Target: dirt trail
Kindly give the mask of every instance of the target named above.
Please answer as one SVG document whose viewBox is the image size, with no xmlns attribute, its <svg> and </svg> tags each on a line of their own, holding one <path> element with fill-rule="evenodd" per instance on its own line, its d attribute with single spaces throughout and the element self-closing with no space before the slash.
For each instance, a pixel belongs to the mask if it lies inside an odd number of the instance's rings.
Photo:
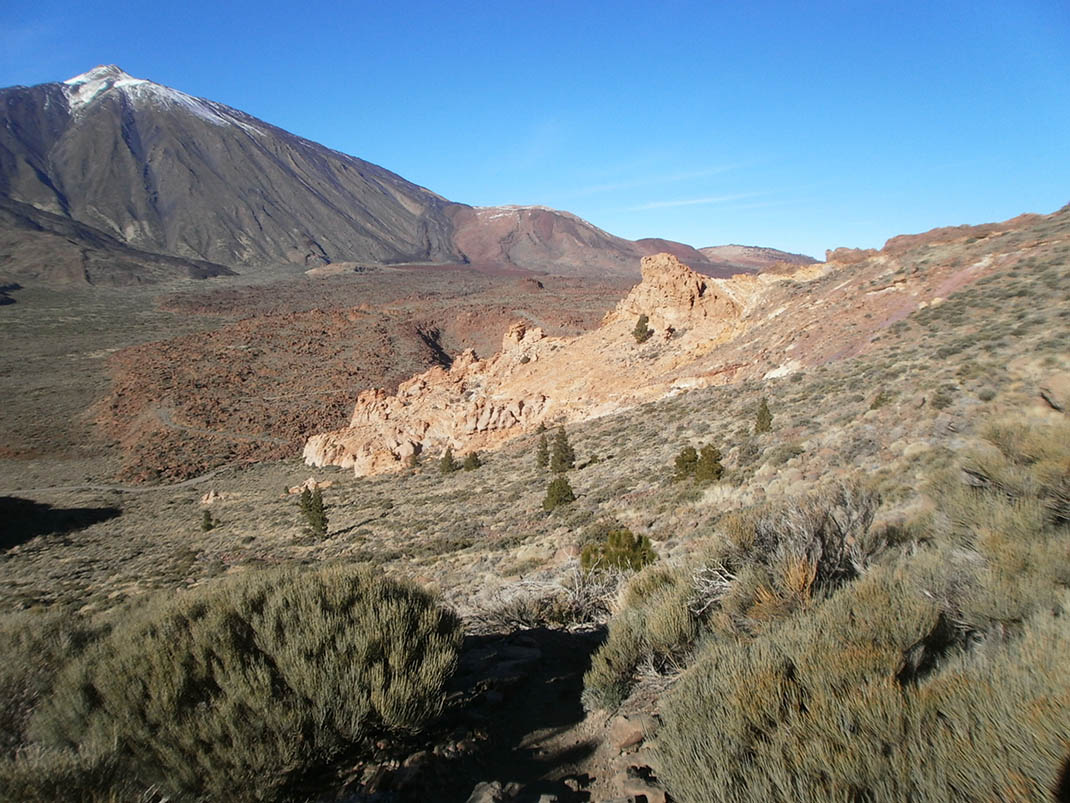
<svg viewBox="0 0 1070 803">
<path fill-rule="evenodd" d="M 447 692 L 444 715 L 419 740 L 398 752 L 350 767 L 340 796 L 336 789 L 328 798 L 360 803 L 382 800 L 464 802 L 481 789 L 486 800 L 530 801 L 553 800 L 562 803 L 592 800 L 588 787 L 593 779 L 583 765 L 595 752 L 599 743 L 586 732 L 580 698 L 583 676 L 593 652 L 605 637 L 600 628 L 577 632 L 537 629 L 506 634 L 467 636 L 459 668 Z"/>
<path fill-rule="evenodd" d="M 263 442 L 285 445 L 291 442 L 289 440 L 266 435 L 246 434 L 223 430 L 215 430 L 180 424 L 174 420 L 172 410 L 165 408 L 157 408 L 154 415 L 161 423 L 170 428 L 190 433 L 220 437 L 236 440 L 241 440 Z"/>
</svg>

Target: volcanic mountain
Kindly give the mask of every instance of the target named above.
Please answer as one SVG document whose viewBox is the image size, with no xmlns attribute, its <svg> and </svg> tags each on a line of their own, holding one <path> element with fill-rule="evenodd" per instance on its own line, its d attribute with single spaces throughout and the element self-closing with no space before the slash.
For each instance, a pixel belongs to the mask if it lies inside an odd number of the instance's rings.
<svg viewBox="0 0 1070 803">
<path fill-rule="evenodd" d="M 213 275 L 226 267 L 290 264 L 309 268 L 333 262 L 468 264 L 489 271 L 549 272 L 564 275 L 635 275 L 639 257 L 659 251 L 674 253 L 702 272 L 720 275 L 765 266 L 701 253 L 687 245 L 661 240 L 628 241 L 610 234 L 571 214 L 542 207 L 475 207 L 454 203 L 383 168 L 297 136 L 233 108 L 130 75 L 109 64 L 62 82 L 0 90 L 0 197 L 8 202 L 0 219 L 1 278 L 117 282 L 156 277 L 165 269 L 188 275 Z M 770 251 L 764 265 L 792 256 Z M 179 263 L 160 262 L 144 254 L 178 257 Z M 50 244 L 67 255 L 53 258 Z"/>
<path fill-rule="evenodd" d="M 64 82 L 6 89 L 0 95 L 0 194 L 91 226 L 137 249 L 231 265 L 294 263 L 315 266 L 345 256 L 381 261 L 460 261 L 460 255 L 452 248 L 446 200 L 373 164 L 325 148 L 231 108 L 128 75 L 116 66 L 102 66 Z"/>
</svg>

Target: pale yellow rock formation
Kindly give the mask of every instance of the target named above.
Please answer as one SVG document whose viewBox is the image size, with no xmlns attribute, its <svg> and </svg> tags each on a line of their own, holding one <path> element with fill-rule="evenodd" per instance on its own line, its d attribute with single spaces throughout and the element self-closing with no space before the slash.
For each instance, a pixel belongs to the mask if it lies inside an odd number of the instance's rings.
<svg viewBox="0 0 1070 803">
<path fill-rule="evenodd" d="M 402 469 L 412 454 L 437 459 L 449 445 L 456 455 L 496 447 L 545 423 L 549 425 L 589 419 L 662 397 L 680 389 L 722 384 L 734 379 L 738 365 L 699 365 L 700 360 L 718 346 L 742 336 L 753 322 L 751 313 L 770 284 L 792 280 L 791 276 L 737 276 L 724 281 L 696 273 L 667 253 L 642 258 L 642 279 L 595 330 L 573 338 L 548 338 L 541 329 L 516 322 L 503 337 L 501 352 L 481 361 L 470 349 L 458 356 L 448 370 L 438 366 L 401 384 L 395 396 L 378 389 L 360 393 L 348 428 L 310 437 L 303 452 L 307 464 L 352 467 L 358 476 Z M 646 314 L 655 335 L 647 343 L 638 344 L 631 333 L 640 314 Z M 806 280 L 820 274 L 804 269 Z"/>
</svg>

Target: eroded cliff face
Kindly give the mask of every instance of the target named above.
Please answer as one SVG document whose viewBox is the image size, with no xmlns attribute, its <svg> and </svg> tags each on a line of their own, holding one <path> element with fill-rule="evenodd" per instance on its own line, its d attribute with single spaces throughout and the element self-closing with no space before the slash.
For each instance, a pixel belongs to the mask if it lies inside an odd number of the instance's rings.
<svg viewBox="0 0 1070 803">
<path fill-rule="evenodd" d="M 550 425 L 592 418 L 665 396 L 675 390 L 724 383 L 736 378 L 740 366 L 709 366 L 703 359 L 720 345 L 739 339 L 757 318 L 752 314 L 771 285 L 796 280 L 793 276 L 742 276 L 718 280 L 697 273 L 667 253 L 642 258 L 642 281 L 605 318 L 599 328 L 575 338 L 549 338 L 538 328 L 516 323 L 505 334 L 500 352 L 485 360 L 469 350 L 461 354 L 448 369 L 436 367 L 405 382 L 392 397 L 381 391 L 367 391 L 359 396 L 348 428 L 312 436 L 306 443 L 303 456 L 308 464 L 352 467 L 358 476 L 402 469 L 412 454 L 436 458 L 450 445 L 458 455 L 496 447 L 543 424 Z M 637 344 L 632 333 L 639 315 L 646 314 L 655 335 L 645 343 Z M 822 272 L 809 267 L 799 274 L 799 282 Z"/>
</svg>

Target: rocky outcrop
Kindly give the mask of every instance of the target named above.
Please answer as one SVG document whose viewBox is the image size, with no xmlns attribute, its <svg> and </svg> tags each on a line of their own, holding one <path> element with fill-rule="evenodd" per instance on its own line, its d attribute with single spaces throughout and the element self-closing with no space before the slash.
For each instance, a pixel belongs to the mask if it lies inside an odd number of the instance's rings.
<svg viewBox="0 0 1070 803">
<path fill-rule="evenodd" d="M 510 393 L 509 381 L 518 370 L 542 358 L 563 340 L 544 336 L 542 329 L 518 323 L 511 326 L 503 338 L 501 351 L 489 360 L 481 360 L 470 348 L 454 359 L 449 369 L 437 366 L 402 383 L 393 397 L 378 388 L 360 393 L 349 425 L 345 430 L 312 436 L 306 443 L 304 454 L 307 464 L 352 467 L 359 476 L 400 469 L 415 457 L 440 454 L 448 445 L 462 452 L 495 446 L 503 440 L 537 425 L 543 418 L 547 399 L 544 394 L 520 389 Z"/>
<path fill-rule="evenodd" d="M 642 259 L 641 266 L 642 282 L 634 288 L 611 315 L 619 318 L 646 314 L 652 327 L 670 335 L 695 326 L 702 328 L 704 337 L 709 338 L 717 332 L 722 339 L 724 334 L 735 331 L 744 314 L 747 300 L 762 283 L 759 278 L 747 276 L 736 276 L 730 281 L 714 279 L 697 273 L 670 254 L 662 253 Z"/>
<path fill-rule="evenodd" d="M 495 447 L 536 427 L 600 416 L 663 396 L 680 388 L 724 383 L 736 376 L 737 367 L 704 364 L 701 360 L 719 345 L 740 337 L 756 319 L 750 314 L 769 286 L 790 277 L 739 276 L 718 280 L 695 272 L 668 253 L 642 258 L 642 280 L 594 330 L 574 338 L 548 338 L 540 328 L 516 323 L 504 335 L 500 352 L 484 360 L 468 349 L 456 358 L 449 369 L 436 367 L 401 384 L 394 396 L 375 389 L 359 395 L 349 426 L 343 430 L 315 435 L 307 441 L 303 456 L 310 465 L 336 465 L 353 469 L 360 476 L 402 469 L 414 456 L 436 458 L 449 446 L 458 454 Z M 646 314 L 656 336 L 641 345 L 631 335 L 639 314 Z"/>
</svg>

